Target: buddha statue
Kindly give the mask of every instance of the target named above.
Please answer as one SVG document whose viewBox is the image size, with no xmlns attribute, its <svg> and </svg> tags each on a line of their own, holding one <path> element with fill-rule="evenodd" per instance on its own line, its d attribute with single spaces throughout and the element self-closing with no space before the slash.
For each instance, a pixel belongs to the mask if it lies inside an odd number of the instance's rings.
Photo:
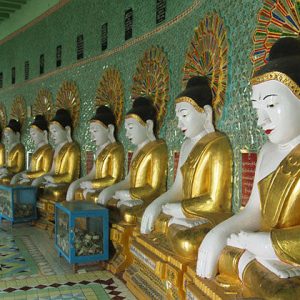
<svg viewBox="0 0 300 300">
<path fill-rule="evenodd" d="M 92 139 L 96 144 L 97 148 L 96 153 L 96 158 L 92 170 L 85 176 L 73 182 L 69 187 L 66 199 L 67 201 L 78 200 L 87 200 L 96 202 L 99 194 L 101 190 L 118 182 L 123 178 L 124 166 L 124 150 L 122 144 L 116 141 L 116 124 L 115 117 L 112 111 L 109 107 L 103 105 L 103 106 L 98 107 L 95 115 L 90 122 L 90 132 Z"/>
<path fill-rule="evenodd" d="M 251 80 L 252 86 L 252 104 L 258 115 L 258 124 L 264 131 L 268 139 L 259 152 L 252 192 L 248 203 L 243 210 L 217 226 L 206 236 L 199 249 L 197 265 L 197 273 L 200 277 L 213 278 L 218 274 L 217 281 L 221 283 L 226 281 L 226 285 L 237 285 L 238 289 L 250 296 L 266 299 L 300 299 L 300 189 L 300 124 L 299 120 L 300 112 L 300 40 L 295 38 L 284 38 L 277 41 L 271 49 L 268 63 L 255 73 Z"/>
<path fill-rule="evenodd" d="M 4 136 L 6 147 L 6 164 L 0 170 L 0 184 L 9 184 L 13 176 L 18 173 L 24 170 L 25 166 L 25 149 L 24 145 L 20 141 L 20 137 L 21 127 L 20 122 L 12 118 L 7 125 L 4 130 Z"/>
<path fill-rule="evenodd" d="M 53 119 L 51 120 L 49 128 L 51 137 L 55 145 L 54 156 L 50 172 L 34 180 L 32 184 L 36 186 L 40 186 L 40 192 L 38 204 L 39 212 L 42 216 L 42 218 L 50 221 L 54 221 L 54 208 L 55 202 L 65 201 L 67 190 L 70 184 L 79 177 L 80 167 L 80 149 L 77 143 L 73 142 L 71 135 L 72 121 L 69 111 L 64 109 L 58 109 Z"/>
<path fill-rule="evenodd" d="M 0 142 L 0 169 L 5 166 L 5 148 L 4 144 Z M 2 140 L 2 133 L 0 130 L 0 134 Z"/>
<path fill-rule="evenodd" d="M 53 151 L 52 147 L 48 144 L 48 123 L 46 119 L 43 115 L 37 115 L 34 119 L 30 126 L 30 134 L 31 138 L 35 145 L 35 149 L 32 155 L 31 161 L 29 169 L 23 172 L 18 173 L 11 179 L 11 184 L 31 184 L 33 180 L 42 176 L 49 172 L 52 164 L 53 155 Z"/>
<path fill-rule="evenodd" d="M 185 139 L 181 147 L 178 166 L 175 181 L 168 191 L 156 198 L 146 209 L 143 215 L 141 225 L 141 233 L 132 243 L 131 248 L 135 255 L 135 263 L 125 274 L 126 279 L 138 289 L 136 282 L 143 271 L 134 271 L 140 269 L 140 261 L 149 266 L 146 271 L 149 275 L 147 281 L 151 283 L 151 278 L 156 277 L 150 288 L 154 293 L 160 291 L 160 296 L 180 298 L 184 297 L 180 283 L 186 266 L 195 261 L 199 244 L 210 229 L 223 220 L 231 215 L 232 177 L 232 151 L 228 138 L 222 133 L 216 132 L 213 125 L 212 94 L 207 77 L 197 77 L 189 79 L 186 88 L 176 99 L 176 115 L 178 119 L 178 127 L 183 132 Z M 149 261 L 156 262 L 149 265 Z"/>
<path fill-rule="evenodd" d="M 116 272 L 123 270 L 128 263 L 128 258 L 129 252 L 128 245 L 128 241 L 133 229 L 142 215 L 146 207 L 166 189 L 167 169 L 168 154 L 167 153 L 167 147 L 164 141 L 156 138 L 157 111 L 150 98 L 144 97 L 138 97 L 134 102 L 131 110 L 126 114 L 125 123 L 126 136 L 136 148 L 133 154 L 128 174 L 125 179 L 111 186 L 104 189 L 100 194 L 98 198 L 99 203 L 106 206 L 110 209 L 110 216 L 113 226 L 111 239 L 115 242 L 115 247 L 117 248 L 116 259 L 111 262 L 111 271 Z M 122 237 L 118 240 L 113 239 L 116 235 Z"/>
</svg>

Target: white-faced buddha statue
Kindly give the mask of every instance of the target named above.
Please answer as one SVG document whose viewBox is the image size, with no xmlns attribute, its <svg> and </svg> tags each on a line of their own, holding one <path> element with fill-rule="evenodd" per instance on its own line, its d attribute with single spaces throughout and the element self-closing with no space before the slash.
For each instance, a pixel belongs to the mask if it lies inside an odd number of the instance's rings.
<svg viewBox="0 0 300 300">
<path fill-rule="evenodd" d="M 96 202 L 99 194 L 103 189 L 118 182 L 123 178 L 124 168 L 124 149 L 121 143 L 116 141 L 116 124 L 115 117 L 112 111 L 109 107 L 103 105 L 97 108 L 95 116 L 90 121 L 90 134 L 97 147 L 94 164 L 92 170 L 85 176 L 73 182 L 70 186 L 67 193 L 66 201 L 79 200 L 87 200 Z"/>
<path fill-rule="evenodd" d="M 0 184 L 9 184 L 13 176 L 18 173 L 24 170 L 25 166 L 25 146 L 21 143 L 20 139 L 21 131 L 21 127 L 20 122 L 12 118 L 7 125 L 4 130 L 4 138 L 6 146 L 6 161 L 5 165 L 0 170 Z"/>
<path fill-rule="evenodd" d="M 30 126 L 30 136 L 35 145 L 35 149 L 32 155 L 30 165 L 28 170 L 18 173 L 11 179 L 11 184 L 31 184 L 33 180 L 42 176 L 49 172 L 51 168 L 53 156 L 53 150 L 48 141 L 48 122 L 43 115 L 37 115 L 34 119 Z"/>
<path fill-rule="evenodd" d="M 271 49 L 268 63 L 255 73 L 251 80 L 252 86 L 251 102 L 258 115 L 258 124 L 264 131 L 268 139 L 259 152 L 252 192 L 248 203 L 243 210 L 217 226 L 206 236 L 199 249 L 197 267 L 197 274 L 202 277 L 213 278 L 217 273 L 220 281 L 224 278 L 227 286 L 231 283 L 240 283 L 240 290 L 245 289 L 250 290 L 250 296 L 266 299 L 300 299 L 300 293 L 300 164 L 300 44 L 300 40 L 295 38 L 284 38 L 277 41 Z"/>
</svg>

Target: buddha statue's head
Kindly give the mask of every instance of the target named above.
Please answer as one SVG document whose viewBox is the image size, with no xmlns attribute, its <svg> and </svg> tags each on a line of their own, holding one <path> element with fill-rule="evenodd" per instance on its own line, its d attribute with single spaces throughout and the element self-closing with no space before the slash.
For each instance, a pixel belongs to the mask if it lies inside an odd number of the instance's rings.
<svg viewBox="0 0 300 300">
<path fill-rule="evenodd" d="M 187 83 L 186 89 L 178 95 L 175 101 L 176 105 L 175 109 L 178 120 L 178 127 L 184 134 L 188 138 L 192 138 L 204 131 L 208 133 L 214 130 L 213 122 L 212 99 L 212 94 L 208 79 L 205 77 L 196 76 L 189 79 Z"/>
<path fill-rule="evenodd" d="M 258 124 L 265 132 L 272 143 L 277 144 L 286 144 L 296 137 L 300 135 L 300 124 L 299 120 L 300 114 L 300 39 L 292 38 L 284 38 L 277 41 L 270 50 L 269 58 L 269 62 L 254 74 L 251 80 L 252 86 L 252 104 L 258 115 Z"/>
<path fill-rule="evenodd" d="M 114 114 L 110 108 L 106 106 L 102 105 L 97 108 L 95 116 L 91 119 L 90 124 L 90 132 L 92 139 L 96 144 L 98 146 L 104 145 L 106 143 L 110 141 L 110 142 L 114 142 L 116 139 L 116 122 Z"/>
<path fill-rule="evenodd" d="M 130 140 L 133 145 L 139 145 L 148 140 L 150 141 L 156 139 L 157 115 L 157 111 L 151 99 L 146 97 L 139 97 L 134 100 L 133 106 L 126 115 L 125 122 L 126 137 Z"/>
<path fill-rule="evenodd" d="M 5 143 L 9 148 L 9 146 L 14 144 L 20 142 L 20 138 L 21 126 L 20 122 L 14 119 L 11 119 L 6 127 L 5 126 L 4 133 L 4 137 Z"/>
<path fill-rule="evenodd" d="M 72 125 L 72 121 L 71 116 L 69 111 L 65 109 L 58 109 L 53 119 L 51 120 L 49 128 L 50 132 L 51 138 L 55 144 L 56 145 L 58 145 L 65 142 L 71 142 L 72 140 L 71 135 Z"/>
<path fill-rule="evenodd" d="M 31 138 L 35 144 L 37 146 L 42 143 L 48 143 L 48 123 L 46 119 L 43 115 L 36 115 L 33 122 L 31 123 L 30 128 L 30 134 Z"/>
</svg>

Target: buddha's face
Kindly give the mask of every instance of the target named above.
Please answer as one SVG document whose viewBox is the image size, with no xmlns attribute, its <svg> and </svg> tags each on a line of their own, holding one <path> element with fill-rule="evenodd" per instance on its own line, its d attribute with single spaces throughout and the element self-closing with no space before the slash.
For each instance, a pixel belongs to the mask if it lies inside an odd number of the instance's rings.
<svg viewBox="0 0 300 300">
<path fill-rule="evenodd" d="M 52 139 L 55 145 L 58 145 L 66 141 L 67 141 L 67 133 L 66 129 L 65 129 L 61 126 L 57 124 L 53 123 L 51 123 L 49 128 L 50 132 L 51 139 Z"/>
<path fill-rule="evenodd" d="M 4 141 L 6 145 L 10 145 L 16 142 L 17 140 L 17 134 L 12 130 L 6 128 L 4 131 Z"/>
<path fill-rule="evenodd" d="M 92 140 L 94 141 L 97 146 L 100 146 L 104 144 L 108 141 L 108 128 L 104 126 L 97 122 L 91 122 L 90 125 L 90 132 Z"/>
<path fill-rule="evenodd" d="M 144 142 L 147 138 L 147 127 L 142 125 L 138 121 L 133 118 L 127 118 L 126 120 L 125 118 L 125 123 L 126 137 L 130 140 L 132 144 L 137 145 L 138 145 Z"/>
<path fill-rule="evenodd" d="M 187 138 L 192 138 L 196 136 L 205 129 L 204 127 L 206 119 L 206 115 L 203 111 L 203 113 L 197 111 L 190 103 L 186 102 L 180 102 L 178 103 L 177 103 L 175 108 L 177 119 L 178 117 L 178 127 L 183 133 Z"/>
<path fill-rule="evenodd" d="M 300 112 L 300 100 L 293 94 L 289 88 L 280 82 L 275 80 L 271 80 L 252 86 L 252 104 L 254 109 L 256 109 L 258 117 L 258 126 L 262 127 L 262 128 L 267 135 L 270 141 L 275 144 L 286 144 L 300 134 L 300 124 L 299 120 Z"/>
<path fill-rule="evenodd" d="M 38 129 L 34 127 L 31 127 L 30 130 L 30 134 L 31 138 L 35 144 L 36 145 L 40 144 L 40 143 L 45 141 L 45 135 L 44 131 Z"/>
</svg>

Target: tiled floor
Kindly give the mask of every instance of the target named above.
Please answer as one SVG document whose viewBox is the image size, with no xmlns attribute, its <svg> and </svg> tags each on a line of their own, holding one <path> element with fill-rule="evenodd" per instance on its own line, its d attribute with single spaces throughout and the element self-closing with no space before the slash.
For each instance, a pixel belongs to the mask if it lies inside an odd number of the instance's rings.
<svg viewBox="0 0 300 300">
<path fill-rule="evenodd" d="M 96 299 L 135 299 L 124 284 L 124 283 L 107 271 L 98 271 L 88 272 L 84 269 L 80 269 L 79 273 L 74 274 L 72 267 L 67 263 L 65 259 L 59 257 L 54 247 L 54 240 L 50 239 L 47 232 L 28 225 L 14 225 L 12 228 L 9 223 L 2 223 L 0 226 L 0 299 L 22 300 L 29 299 L 87 299 L 91 300 Z"/>
</svg>

